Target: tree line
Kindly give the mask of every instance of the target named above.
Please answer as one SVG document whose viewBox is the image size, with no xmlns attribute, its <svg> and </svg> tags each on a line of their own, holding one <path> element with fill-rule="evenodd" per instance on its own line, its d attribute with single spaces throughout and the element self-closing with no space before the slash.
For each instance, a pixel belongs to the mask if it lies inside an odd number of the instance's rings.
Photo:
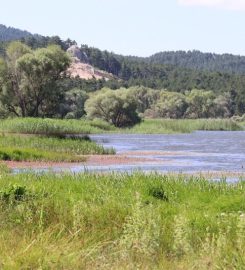
<svg viewBox="0 0 245 270">
<path fill-rule="evenodd" d="M 211 91 L 193 89 L 184 93 L 172 92 L 165 90 L 157 90 L 139 86 L 141 87 L 132 87 L 127 89 L 123 88 L 116 90 L 105 88 L 89 95 L 84 105 L 84 110 L 86 113 L 88 118 L 100 118 L 113 124 L 118 127 L 129 126 L 139 122 L 143 118 L 169 118 L 176 119 L 187 118 L 191 119 L 204 118 L 227 118 L 233 116 L 234 110 L 234 104 L 229 93 L 217 96 Z"/>
</svg>

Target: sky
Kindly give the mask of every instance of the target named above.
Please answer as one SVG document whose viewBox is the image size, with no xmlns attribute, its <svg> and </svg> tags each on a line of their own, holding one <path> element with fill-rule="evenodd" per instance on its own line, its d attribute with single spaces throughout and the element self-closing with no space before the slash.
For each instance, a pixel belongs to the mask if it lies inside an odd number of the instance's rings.
<svg viewBox="0 0 245 270">
<path fill-rule="evenodd" d="M 68 1 L 60 0 L 10 0 L 6 1 L 0 0 L 1 12 L 0 23 L 10 26 L 47 36 L 58 35 L 63 39 L 71 38 L 79 44 L 87 44 L 105 50 L 126 55 L 149 56 L 159 51 L 198 50 L 205 52 L 228 53 L 245 55 L 245 0 L 72 0 Z"/>
</svg>

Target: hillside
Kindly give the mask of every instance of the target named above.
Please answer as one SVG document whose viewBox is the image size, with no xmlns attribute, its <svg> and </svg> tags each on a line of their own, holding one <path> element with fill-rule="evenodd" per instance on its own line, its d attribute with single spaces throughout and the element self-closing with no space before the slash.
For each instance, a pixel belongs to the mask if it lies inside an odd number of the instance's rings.
<svg viewBox="0 0 245 270">
<path fill-rule="evenodd" d="M 0 41 L 8 41 L 17 40 L 19 39 L 33 36 L 32 34 L 27 31 L 25 31 L 11 27 L 7 27 L 4 25 L 0 24 Z"/>
<path fill-rule="evenodd" d="M 168 52 L 163 52 L 157 53 L 147 58 L 143 59 L 149 63 L 156 64 L 171 65 L 186 68 L 202 70 L 211 71 L 216 71 L 230 73 L 245 74 L 245 57 L 236 55 L 228 54 L 203 53 L 199 51 L 187 51 L 189 52 L 181 51 L 170 51 Z"/>
</svg>

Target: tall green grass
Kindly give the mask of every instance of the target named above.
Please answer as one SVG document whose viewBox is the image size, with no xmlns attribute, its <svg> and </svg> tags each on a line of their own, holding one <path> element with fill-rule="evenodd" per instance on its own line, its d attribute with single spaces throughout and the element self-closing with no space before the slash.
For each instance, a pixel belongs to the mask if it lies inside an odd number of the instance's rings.
<svg viewBox="0 0 245 270">
<path fill-rule="evenodd" d="M 107 131 L 113 131 L 115 128 L 109 124 L 103 121 L 97 120 L 92 121 L 84 120 L 72 120 L 68 119 L 64 120 L 58 119 L 51 119 L 29 118 L 15 118 L 11 119 L 6 119 L 0 120 L 0 132 L 19 133 L 29 134 L 50 135 L 73 134 L 80 134 L 101 133 Z"/>
<path fill-rule="evenodd" d="M 3 160 L 26 161 L 58 161 L 77 162 L 86 160 L 87 159 L 81 155 L 92 155 L 96 154 L 100 155 L 109 154 L 113 154 L 116 152 L 112 149 L 104 149 L 102 145 L 98 145 L 94 142 L 89 141 L 77 138 L 78 139 L 68 139 L 41 137 L 40 136 L 2 135 L 0 138 L 0 159 Z"/>
<path fill-rule="evenodd" d="M 78 162 L 87 160 L 83 155 L 90 155 L 97 154 L 101 155 L 106 154 L 113 154 L 116 152 L 112 149 L 105 149 L 100 145 L 95 144 L 97 143 L 91 141 L 78 138 L 74 139 L 64 138 L 66 139 L 58 138 L 34 136 L 8 135 L 0 135 L 0 160 L 27 161 L 55 161 Z"/>
<path fill-rule="evenodd" d="M 70 120 L 50 119 L 28 118 L 16 118 L 10 119 L 0 120 L 0 132 L 34 134 L 52 135 L 73 134 L 111 133 L 146 133 L 150 134 L 157 133 L 189 133 L 198 130 L 225 130 L 230 131 L 239 130 L 243 130 L 242 124 L 229 119 L 197 119 L 193 120 L 187 119 L 146 119 L 139 124 L 132 128 L 126 128 L 122 129 L 116 128 L 106 122 L 99 120 L 90 121 L 85 119 L 81 120 Z"/>
<path fill-rule="evenodd" d="M 51 173 L 42 175 L 29 174 L 9 175 L 5 171 L 1 173 L 0 183 L 0 265 L 2 269 L 145 269 L 245 269 L 245 183 L 241 181 L 235 184 L 228 184 L 223 181 L 219 182 L 210 182 L 200 177 L 187 177 L 183 175 L 166 175 L 134 173 L 130 175 L 126 174 L 103 174 L 99 175 L 86 173 L 77 175 L 56 175 Z"/>
<path fill-rule="evenodd" d="M 229 119 L 184 119 L 146 119 L 131 129 L 127 129 L 126 132 L 135 133 L 155 134 L 166 133 L 189 133 L 197 130 L 216 131 L 230 131 L 243 130 L 243 126 L 234 121 Z"/>
<path fill-rule="evenodd" d="M 14 147 L 20 149 L 24 149 L 29 148 L 37 150 L 43 150 L 52 151 L 60 153 L 67 153 L 79 155 L 107 154 L 113 154 L 115 153 L 113 149 L 106 149 L 102 146 L 95 143 L 89 140 L 77 137 L 78 138 L 62 138 L 48 137 L 36 136 L 6 135 L 0 135 L 0 149 L 6 147 Z"/>
</svg>

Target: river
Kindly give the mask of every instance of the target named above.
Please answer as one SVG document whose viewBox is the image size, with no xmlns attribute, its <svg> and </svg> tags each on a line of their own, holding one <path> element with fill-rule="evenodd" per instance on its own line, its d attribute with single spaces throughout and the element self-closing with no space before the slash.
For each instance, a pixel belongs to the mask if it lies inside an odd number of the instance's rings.
<svg viewBox="0 0 245 270">
<path fill-rule="evenodd" d="M 164 134 L 160 135 L 124 134 L 104 134 L 91 136 L 92 140 L 108 148 L 112 147 L 116 150 L 117 154 L 123 154 L 138 157 L 145 157 L 152 160 L 141 163 L 143 164 L 127 165 L 114 165 L 106 169 L 115 170 L 128 170 L 135 168 L 146 171 L 177 172 L 219 171 L 225 171 L 245 173 L 245 131 L 197 131 L 189 134 L 172 134 L 168 135 Z"/>
<path fill-rule="evenodd" d="M 151 134 L 147 135 L 143 134 L 107 134 L 91 135 L 90 138 L 97 143 L 102 145 L 106 148 L 114 148 L 117 154 L 114 162 L 107 163 L 101 162 L 95 162 L 95 164 L 72 164 L 68 168 L 52 167 L 54 171 L 67 170 L 74 172 L 89 171 L 97 171 L 102 172 L 106 171 L 127 172 L 138 170 L 147 172 L 151 171 L 162 172 L 188 173 L 209 172 L 220 172 L 245 174 L 245 131 L 197 131 L 189 134 Z M 127 163 L 119 162 L 119 157 L 124 157 L 128 158 Z M 34 169 L 40 171 L 50 170 L 48 168 Z M 23 171 L 23 169 L 17 169 L 16 172 Z"/>
</svg>

